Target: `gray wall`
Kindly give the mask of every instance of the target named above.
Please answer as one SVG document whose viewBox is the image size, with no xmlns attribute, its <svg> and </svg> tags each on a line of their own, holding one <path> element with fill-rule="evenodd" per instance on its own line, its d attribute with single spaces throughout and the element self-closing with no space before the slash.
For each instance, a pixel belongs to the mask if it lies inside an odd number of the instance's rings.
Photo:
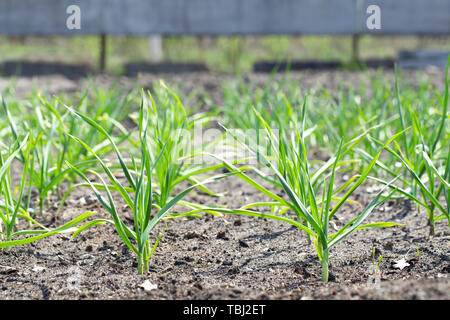
<svg viewBox="0 0 450 320">
<path fill-rule="evenodd" d="M 450 34 L 450 0 L 0 0 L 0 33 L 15 35 L 57 35 L 96 34 L 100 33 L 138 35 L 161 34 L 337 34 L 371 33 L 386 34 Z M 366 8 L 371 4 L 378 4 L 381 9 L 381 30 L 367 30 L 366 25 Z M 80 5 L 81 11 L 81 30 L 67 30 L 66 25 L 66 8 L 72 4 Z"/>
</svg>

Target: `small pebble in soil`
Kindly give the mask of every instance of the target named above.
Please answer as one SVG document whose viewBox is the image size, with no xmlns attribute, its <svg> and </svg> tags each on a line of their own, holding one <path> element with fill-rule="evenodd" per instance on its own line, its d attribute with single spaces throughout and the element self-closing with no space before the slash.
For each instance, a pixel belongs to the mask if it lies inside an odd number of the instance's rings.
<svg viewBox="0 0 450 320">
<path fill-rule="evenodd" d="M 387 250 L 392 250 L 393 248 L 393 243 L 390 241 L 389 241 L 384 244 L 383 245 L 384 249 Z"/>
<path fill-rule="evenodd" d="M 125 246 L 123 246 L 122 249 L 122 255 L 129 255 L 129 248 Z"/>
<path fill-rule="evenodd" d="M 249 243 L 241 239 L 240 241 L 239 239 L 239 244 L 241 247 L 245 247 L 246 248 L 250 247 Z"/>
<path fill-rule="evenodd" d="M 192 232 L 186 232 L 188 233 L 184 234 L 184 237 L 182 237 L 186 240 L 188 240 L 196 238 L 203 239 L 208 237 L 204 237 L 206 236 L 200 233 L 195 231 L 190 231 Z"/>
<path fill-rule="evenodd" d="M 201 283 L 198 282 L 194 284 L 194 287 L 200 290 L 203 290 L 203 285 L 202 287 Z"/>
<path fill-rule="evenodd" d="M 235 266 L 228 270 L 227 275 L 236 275 L 240 273 L 240 271 L 239 267 Z"/>
<path fill-rule="evenodd" d="M 336 279 L 336 277 L 334 273 L 330 271 L 329 272 L 329 277 L 328 279 L 331 283 L 331 281 L 335 281 Z"/>
<path fill-rule="evenodd" d="M 174 263 L 175 266 L 177 266 L 181 265 L 186 264 L 186 261 L 182 260 L 176 260 Z"/>
<path fill-rule="evenodd" d="M 17 274 L 18 272 L 18 270 L 12 267 L 6 266 L 0 266 L 0 274 L 6 274 L 4 275 L 11 274 Z"/>
<path fill-rule="evenodd" d="M 444 266 L 441 270 L 441 271 L 446 273 L 450 273 L 450 264 L 447 264 L 447 266 Z"/>
<path fill-rule="evenodd" d="M 226 231 L 223 230 L 219 232 L 216 237 L 217 239 L 221 239 L 226 241 L 229 240 L 229 239 L 226 234 Z"/>
<path fill-rule="evenodd" d="M 144 283 L 142 283 L 139 287 L 143 289 L 147 292 L 157 289 L 157 285 L 152 283 L 148 280 L 145 280 Z"/>
<path fill-rule="evenodd" d="M 58 255 L 58 259 L 61 265 L 69 265 L 69 262 L 67 261 L 63 258 L 59 256 Z"/>
<path fill-rule="evenodd" d="M 46 268 L 44 267 L 35 265 L 32 270 L 34 272 L 40 272 L 45 271 Z"/>
<path fill-rule="evenodd" d="M 113 263 L 110 263 L 109 266 L 114 269 L 117 270 L 123 270 L 123 267 L 121 265 Z"/>
</svg>

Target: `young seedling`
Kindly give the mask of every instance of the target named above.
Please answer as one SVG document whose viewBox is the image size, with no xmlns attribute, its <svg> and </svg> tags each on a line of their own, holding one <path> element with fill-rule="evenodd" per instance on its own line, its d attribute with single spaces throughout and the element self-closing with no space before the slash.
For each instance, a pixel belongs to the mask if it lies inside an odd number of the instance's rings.
<svg viewBox="0 0 450 320">
<path fill-rule="evenodd" d="M 18 218 L 22 217 L 30 221 L 34 221 L 29 216 L 28 211 L 23 209 L 22 204 L 28 172 L 28 168 L 30 164 L 30 157 L 29 157 L 31 144 L 29 142 L 28 144 L 29 136 L 28 134 L 19 146 L 15 147 L 8 157 L 4 160 L 3 156 L 0 152 L 0 235 L 0 240 L 7 241 L 11 241 L 13 236 Z M 19 194 L 17 199 L 14 199 L 14 195 L 10 172 L 12 163 L 21 152 L 27 160 L 24 166 L 19 188 Z M 26 149 L 25 154 L 21 150 Z"/>
<path fill-rule="evenodd" d="M 119 181 L 100 156 L 81 139 L 71 135 L 66 130 L 60 119 L 61 128 L 65 131 L 68 136 L 77 141 L 96 158 L 111 184 L 107 184 L 101 175 L 91 169 L 87 171 L 95 176 L 101 183 L 97 184 L 91 181 L 82 171 L 68 163 L 71 168 L 82 178 L 93 191 L 99 201 L 111 216 L 113 220 L 97 219 L 90 222 L 74 233 L 74 237 L 87 228 L 97 225 L 107 223 L 114 225 L 119 236 L 128 248 L 138 256 L 138 273 L 143 274 L 149 270 L 149 261 L 157 246 L 162 236 L 159 236 L 152 247 L 150 243 L 150 235 L 157 224 L 164 218 L 175 218 L 190 215 L 194 215 L 198 212 L 170 213 L 171 209 L 176 205 L 191 191 L 201 185 L 215 181 L 229 175 L 221 175 L 210 178 L 199 184 L 190 186 L 175 196 L 168 198 L 163 206 L 159 207 L 156 200 L 161 198 L 153 187 L 152 174 L 164 154 L 165 146 L 162 147 L 161 152 L 154 156 L 151 151 L 147 142 L 147 131 L 149 127 L 149 111 L 147 105 L 142 101 L 138 119 L 140 149 L 140 157 L 131 156 L 132 160 L 131 170 L 111 137 L 106 130 L 92 119 L 79 112 L 67 107 L 70 112 L 93 127 L 109 141 L 116 154 L 121 170 L 127 181 L 128 186 Z M 117 191 L 130 209 L 133 215 L 133 227 L 128 227 L 119 215 L 111 191 Z M 101 189 L 106 192 L 106 198 L 100 193 Z M 163 188 L 160 192 L 166 192 Z"/>
<path fill-rule="evenodd" d="M 8 248 L 14 246 L 21 245 L 33 242 L 55 234 L 76 231 L 75 225 L 89 217 L 92 213 L 88 212 L 57 228 L 53 229 L 49 229 L 39 223 L 30 216 L 28 208 L 30 192 L 25 202 L 25 191 L 26 187 L 30 188 L 30 184 L 26 181 L 30 174 L 30 166 L 34 163 L 32 154 L 35 146 L 35 142 L 28 134 L 17 148 L 14 144 L 13 149 L 6 158 L 0 153 L 0 248 Z M 11 164 L 16 161 L 20 154 L 23 156 L 24 165 L 20 181 L 17 190 L 18 195 L 16 197 L 11 181 Z M 28 221 L 30 227 L 32 226 L 36 227 L 35 229 L 23 230 L 18 229 L 20 220 Z M 31 237 L 16 239 L 18 237 L 32 235 Z"/>
<path fill-rule="evenodd" d="M 231 164 L 224 161 L 228 169 L 245 181 L 270 198 L 273 202 L 256 203 L 237 209 L 216 210 L 225 213 L 258 216 L 283 221 L 291 224 L 304 231 L 313 241 L 316 252 L 321 263 L 323 281 L 328 281 L 329 252 L 332 247 L 355 231 L 368 228 L 390 227 L 398 224 L 389 222 L 384 222 L 363 224 L 364 221 L 375 208 L 383 204 L 395 190 L 389 195 L 382 197 L 387 185 L 383 188 L 364 210 L 334 234 L 329 234 L 329 222 L 355 190 L 365 181 L 380 155 L 383 149 L 403 132 L 398 133 L 389 139 L 379 150 L 374 158 L 357 178 L 345 184 L 341 191 L 349 187 L 348 191 L 341 197 L 336 198 L 335 176 L 343 151 L 343 144 L 341 140 L 336 156 L 324 169 L 319 169 L 314 175 L 310 171 L 307 148 L 305 144 L 303 126 L 291 135 L 281 129 L 279 136 L 275 135 L 272 129 L 257 111 L 253 109 L 266 133 L 265 137 L 269 142 L 273 155 L 272 160 L 258 149 L 256 144 L 243 142 L 229 130 L 224 127 L 226 131 L 247 148 L 267 167 L 271 169 L 275 176 L 281 189 L 286 193 L 288 200 L 272 192 Z M 279 214 L 267 214 L 254 211 L 247 208 L 265 206 L 286 208 Z M 295 214 L 296 219 L 289 218 L 285 214 L 289 208 Z M 326 175 L 327 170 L 331 168 L 331 175 Z M 353 148 L 354 142 L 346 147 Z M 322 181 L 322 183 L 312 183 L 315 181 Z M 302 113 L 305 115 L 305 105 Z"/>
<path fill-rule="evenodd" d="M 388 165 L 377 160 L 377 166 L 389 176 L 401 175 L 400 182 L 404 184 L 403 188 L 398 187 L 398 194 L 415 202 L 418 207 L 422 207 L 426 210 L 431 238 L 435 233 L 435 225 L 437 221 L 447 219 L 450 228 L 450 202 L 449 198 L 450 160 L 449 136 L 446 124 L 448 120 L 449 86 L 449 75 L 450 55 L 447 64 L 444 97 L 437 93 L 439 103 L 443 107 L 430 114 L 434 117 L 427 118 L 428 110 L 421 110 L 417 111 L 409 104 L 405 104 L 400 93 L 397 73 L 395 86 L 396 96 L 396 103 L 399 116 L 398 123 L 403 130 L 410 129 L 408 135 L 403 135 L 403 139 L 399 142 L 394 142 L 394 148 L 386 147 L 388 154 Z M 379 146 L 384 145 L 378 138 L 370 137 L 371 142 Z M 362 150 L 357 151 L 367 159 L 374 159 L 368 153 Z M 369 177 L 376 181 L 386 185 L 389 183 L 382 178 Z M 439 199 L 444 196 L 444 203 Z M 410 120 L 411 126 L 406 128 Z M 392 170 L 398 164 L 398 169 Z M 426 108 L 431 108 L 425 104 Z"/>
<path fill-rule="evenodd" d="M 211 120 L 209 113 L 198 113 L 194 116 L 189 115 L 177 95 L 163 83 L 161 81 L 160 85 L 153 85 L 156 92 L 155 98 L 148 90 L 147 94 L 142 93 L 142 97 L 145 108 L 148 112 L 148 133 L 149 153 L 153 155 L 161 155 L 158 162 L 155 166 L 153 173 L 155 185 L 158 191 L 158 195 L 155 199 L 156 203 L 160 208 L 164 206 L 172 195 L 175 187 L 184 181 L 193 185 L 198 183 L 198 188 L 208 194 L 216 197 L 217 195 L 199 183 L 196 177 L 197 173 L 206 173 L 219 168 L 215 166 L 208 167 L 202 164 L 188 163 L 184 161 L 192 155 L 192 147 L 194 143 L 194 124 L 201 124 L 202 127 Z M 206 143 L 196 147 L 204 149 L 208 147 Z"/>
<path fill-rule="evenodd" d="M 211 114 L 199 112 L 191 116 L 185 108 L 176 94 L 163 83 L 154 84 L 155 95 L 148 92 L 142 92 L 142 103 L 148 115 L 148 125 L 147 135 L 148 151 L 153 160 L 159 156 L 152 173 L 153 188 L 155 192 L 155 207 L 160 208 L 164 207 L 173 196 L 176 189 L 181 183 L 186 182 L 191 185 L 197 185 L 198 189 L 212 196 L 220 196 L 199 182 L 199 176 L 223 168 L 221 164 L 209 165 L 201 161 L 186 161 L 194 159 L 193 149 L 207 150 L 213 144 L 209 142 L 204 142 L 200 145 L 195 145 L 194 132 L 194 124 L 198 124 L 202 127 L 211 121 Z M 81 186 L 85 186 L 85 182 L 71 186 L 62 198 L 57 213 L 61 210 L 66 200 L 73 190 Z M 141 153 L 140 141 L 132 143 L 130 154 Z M 194 210 L 200 207 L 196 204 L 183 200 L 179 203 Z M 134 120 L 139 128 L 139 112 L 129 114 L 130 118 Z M 134 139 L 133 131 L 127 134 Z M 130 172 L 134 171 L 135 167 L 129 167 Z M 124 158 L 123 163 L 132 161 Z M 122 170 L 120 165 L 114 169 Z M 138 161 L 137 168 L 141 165 Z M 111 143 L 108 139 L 104 141 Z"/>
<path fill-rule="evenodd" d="M 376 250 L 377 249 L 373 248 L 372 256 L 372 260 L 373 270 L 374 274 L 379 274 L 380 272 L 380 268 L 382 260 L 384 257 L 384 255 L 380 255 L 377 261 L 375 257 L 376 251 Z"/>
<path fill-rule="evenodd" d="M 51 192 L 56 191 L 60 192 L 59 186 L 62 182 L 73 183 L 77 175 L 65 166 L 66 159 L 81 169 L 92 167 L 95 163 L 92 156 L 86 153 L 86 150 L 65 135 L 58 127 L 58 122 L 54 113 L 60 108 L 57 101 L 51 103 L 39 93 L 35 93 L 27 108 L 29 112 L 24 112 L 25 107 L 21 105 L 15 106 L 23 112 L 13 115 L 12 114 L 4 99 L 0 96 L 1 107 L 10 128 L 9 135 L 16 140 L 27 133 L 32 132 L 35 138 L 35 146 L 33 150 L 33 159 L 35 163 L 29 166 L 32 185 L 37 189 L 39 196 L 39 211 L 42 215 L 46 203 Z M 80 110 L 88 110 L 94 119 L 103 125 L 109 134 L 116 129 L 115 136 L 118 145 L 130 137 L 120 122 L 127 116 L 130 103 L 128 99 L 129 93 L 120 99 L 121 90 L 111 91 L 107 94 L 97 90 L 94 95 L 94 105 L 90 104 L 86 94 L 80 99 L 79 106 Z M 112 151 L 109 145 L 105 145 L 104 141 L 94 129 L 83 123 L 78 125 L 65 109 L 61 118 L 68 121 L 69 130 L 70 134 L 88 137 L 88 142 L 98 154 L 106 155 Z M 24 165 L 24 158 L 21 150 L 18 158 Z"/>
<path fill-rule="evenodd" d="M 449 181 L 450 165 L 450 149 L 449 149 L 446 161 L 443 165 L 444 173 L 440 172 L 434 165 L 427 153 L 423 150 L 418 151 L 423 160 L 427 176 L 425 179 L 420 177 L 418 172 L 413 169 L 413 165 L 409 162 L 407 158 L 402 152 L 398 144 L 396 144 L 396 151 L 386 146 L 386 150 L 402 163 L 411 176 L 414 183 L 418 185 L 422 197 L 421 201 L 412 191 L 397 188 L 400 193 L 417 204 L 426 209 L 430 231 L 430 235 L 432 238 L 435 234 L 435 223 L 446 218 L 450 229 L 450 206 L 449 191 L 450 185 Z M 439 198 L 443 193 L 446 205 L 446 208 L 440 203 Z M 387 184 L 386 181 L 379 179 L 374 179 L 380 182 Z M 438 215 L 434 214 L 436 209 L 441 213 Z M 374 139 L 380 145 L 382 143 Z"/>
</svg>

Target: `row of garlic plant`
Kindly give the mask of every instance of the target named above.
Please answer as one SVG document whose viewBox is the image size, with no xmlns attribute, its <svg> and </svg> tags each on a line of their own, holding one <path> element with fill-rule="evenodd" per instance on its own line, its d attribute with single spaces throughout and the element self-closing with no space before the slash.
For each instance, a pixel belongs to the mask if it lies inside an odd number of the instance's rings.
<svg viewBox="0 0 450 320">
<path fill-rule="evenodd" d="M 425 115 L 417 111 L 410 91 L 406 96 L 401 93 L 398 82 L 390 92 L 375 81 L 372 101 L 364 108 L 349 90 L 349 97 L 338 102 L 339 112 L 330 112 L 335 104 L 327 102 L 326 96 L 313 98 L 310 102 L 293 88 L 285 94 L 281 84 L 254 92 L 242 86 L 226 91 L 223 110 L 192 114 L 186 111 L 178 97 L 164 85 L 154 85 L 156 99 L 150 94 L 143 93 L 138 114 L 133 114 L 130 107 L 137 98 L 136 93 L 109 95 L 89 105 L 85 94 L 74 108 L 68 107 L 59 98 L 49 102 L 42 96 L 36 96 L 40 103 L 32 103 L 33 116 L 25 116 L 17 122 L 5 100 L 1 101 L 6 121 L 1 123 L 0 130 L 8 139 L 2 146 L 0 204 L 2 223 L 0 248 L 29 243 L 57 233 L 70 232 L 75 236 L 87 228 L 106 223 L 112 224 L 128 248 L 137 255 L 139 274 L 148 270 L 148 262 L 160 239 L 150 245 L 150 233 L 162 219 L 197 216 L 202 213 L 219 214 L 239 214 L 273 219 L 290 223 L 306 233 L 315 248 L 322 267 L 322 279 L 328 281 L 329 249 L 357 229 L 394 226 L 391 222 L 363 223 L 371 212 L 391 197 L 409 198 L 427 210 L 432 235 L 435 221 L 449 218 L 449 164 L 447 114 L 449 81 L 447 72 L 444 95 L 435 92 L 437 100 L 420 94 L 419 111 L 429 102 L 438 103 L 434 110 Z M 69 182 L 69 188 L 60 205 L 76 187 L 90 187 L 112 219 L 91 219 L 93 212 L 88 212 L 56 229 L 48 229 L 37 222 L 32 209 L 31 191 L 34 187 L 40 196 L 34 204 L 44 210 L 44 201 L 51 191 L 59 189 Z M 207 124 L 214 120 L 214 114 L 221 114 L 224 132 L 242 144 L 259 161 L 260 167 L 242 164 L 243 158 L 232 162 L 208 151 L 209 145 L 202 145 L 202 153 L 219 161 L 213 165 L 185 161 L 193 156 L 184 135 L 192 131 L 196 121 Z M 268 201 L 248 204 L 240 208 L 228 208 L 196 204 L 182 199 L 191 191 L 198 188 L 212 196 L 219 196 L 208 189 L 208 184 L 224 178 L 233 174 L 268 197 Z M 350 197 L 368 178 L 385 186 L 365 208 L 336 233 L 329 234 L 329 221 L 344 204 L 351 201 Z M 119 193 L 133 215 L 133 225 L 129 226 L 119 214 L 113 196 L 114 191 Z M 228 128 L 259 128 L 264 133 L 255 141 L 238 135 Z M 310 161 L 309 154 L 322 142 L 331 156 L 327 161 Z M 14 193 L 9 172 L 13 163 L 22 163 L 22 178 Z M 346 168 L 355 174 L 339 187 L 336 182 L 336 174 Z M 136 121 L 136 129 L 125 128 L 122 123 L 129 116 Z M 331 145 L 339 135 L 339 147 L 333 156 Z M 29 230 L 20 230 L 20 218 L 28 222 Z M 213 171 L 228 168 L 228 173 L 214 176 Z M 272 188 L 264 188 L 259 179 L 269 181 Z M 104 159 L 114 154 L 117 161 L 112 164 Z M 117 178 L 116 170 L 122 171 L 125 181 Z M 269 168 L 273 174 L 263 173 L 260 166 Z M 248 171 L 254 171 L 259 178 L 250 178 Z M 277 189 L 283 190 L 287 198 L 276 194 Z M 180 203 L 186 210 L 173 210 Z M 76 174 L 82 181 L 70 186 L 75 180 Z M 379 115 L 373 110 L 378 107 L 383 109 Z M 346 117 L 351 110 L 357 117 Z M 257 211 L 262 207 L 269 211 Z"/>
</svg>

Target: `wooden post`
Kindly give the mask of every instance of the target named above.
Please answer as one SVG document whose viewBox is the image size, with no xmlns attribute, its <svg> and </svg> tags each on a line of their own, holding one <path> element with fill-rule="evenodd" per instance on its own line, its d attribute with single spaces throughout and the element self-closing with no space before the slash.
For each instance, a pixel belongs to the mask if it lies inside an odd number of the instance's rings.
<svg viewBox="0 0 450 320">
<path fill-rule="evenodd" d="M 359 44 L 360 40 L 360 36 L 359 34 L 355 34 L 352 38 L 352 62 L 359 62 L 360 60 Z"/>
<path fill-rule="evenodd" d="M 106 44 L 107 38 L 106 34 L 101 34 L 100 39 L 100 48 L 99 67 L 101 72 L 104 72 L 106 68 Z"/>
<path fill-rule="evenodd" d="M 152 35 L 149 40 L 150 46 L 151 58 L 152 62 L 157 63 L 161 62 L 163 59 L 162 37 L 161 35 Z"/>
<path fill-rule="evenodd" d="M 422 34 L 420 34 L 416 37 L 418 38 L 417 49 L 425 49 L 426 45 L 426 41 L 428 37 Z"/>
</svg>

